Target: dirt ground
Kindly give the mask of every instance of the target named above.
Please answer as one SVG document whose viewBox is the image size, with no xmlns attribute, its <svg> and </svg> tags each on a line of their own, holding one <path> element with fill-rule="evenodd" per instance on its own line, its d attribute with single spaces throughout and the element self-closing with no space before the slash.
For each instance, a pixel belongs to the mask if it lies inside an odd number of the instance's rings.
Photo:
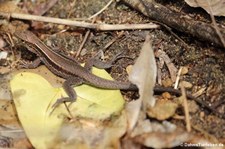
<svg viewBox="0 0 225 149">
<path fill-rule="evenodd" d="M 186 90 L 190 93 L 195 93 L 200 89 L 205 88 L 205 90 L 197 99 L 212 107 L 217 111 L 217 114 L 213 113 L 202 105 L 197 103 L 197 109 L 191 115 L 191 123 L 194 129 L 193 130 L 196 134 L 201 135 L 206 138 L 209 137 L 215 138 L 221 142 L 225 143 L 225 119 L 220 115 L 225 115 L 225 52 L 225 48 L 217 47 L 186 34 L 177 31 L 173 29 L 170 31 L 163 27 L 157 28 L 159 29 L 124 31 L 99 31 L 91 30 L 90 34 L 79 57 L 79 62 L 84 62 L 95 54 L 99 50 L 103 49 L 106 59 L 110 59 L 116 54 L 124 51 L 126 55 L 133 59 L 128 59 L 126 58 L 118 60 L 112 68 L 108 70 L 114 79 L 121 81 L 127 80 L 127 76 L 126 67 L 134 63 L 134 61 L 137 57 L 145 39 L 146 32 L 151 34 L 154 51 L 162 50 L 167 54 L 178 70 L 181 66 L 188 67 L 188 73 L 180 79 L 187 81 L 192 84 L 191 88 Z M 56 48 L 61 48 L 64 53 L 74 56 L 74 54 L 79 47 L 87 30 L 79 28 L 51 24 L 41 23 L 41 24 L 28 28 L 38 34 L 41 39 L 44 40 L 47 45 L 52 45 Z M 109 0 L 94 1 L 96 0 L 86 0 L 76 1 L 75 6 L 77 7 L 70 6 L 75 1 L 71 0 L 59 0 L 44 16 L 49 16 L 63 18 L 86 18 L 92 15 L 106 5 Z M 132 24 L 144 23 L 151 22 L 151 20 L 134 10 L 122 4 L 117 4 L 113 3 L 109 8 L 104 11 L 97 17 L 96 22 L 102 22 L 110 24 L 123 24 L 127 23 Z M 210 17 L 201 9 L 195 9 L 188 6 L 183 2 L 172 1 L 166 2 L 168 1 L 159 1 L 166 6 L 174 10 L 178 10 L 190 17 L 203 21 L 210 22 Z M 162 83 L 171 78 L 169 72 L 165 65 L 161 68 L 162 76 Z M 171 118 L 170 120 L 181 127 L 185 127 L 184 122 L 180 120 Z M 25 1 L 29 12 L 32 12 L 32 8 L 37 4 Z M 111 45 L 106 49 L 103 48 L 121 33 L 123 34 Z M 225 25 L 225 19 L 221 17 L 217 20 L 221 25 Z M 127 97 L 136 97 L 136 93 L 126 93 Z M 46 34 L 52 34 L 57 32 L 58 34 L 47 38 Z M 65 28 L 67 32 L 58 33 L 58 32 Z M 22 23 L 31 24 L 27 20 Z M 182 114 L 179 110 L 176 112 Z M 160 60 L 156 57 L 157 62 Z M 19 22 L 15 21 L 15 25 Z M 179 37 L 178 39 L 175 35 Z"/>
<path fill-rule="evenodd" d="M 185 34 L 172 30 L 175 34 L 181 38 L 185 43 L 182 42 L 174 36 L 169 31 L 162 27 L 159 29 L 154 29 L 149 31 L 153 38 L 153 45 L 156 50 L 161 49 L 167 53 L 174 64 L 178 68 L 185 66 L 189 68 L 188 74 L 182 79 L 191 83 L 194 86 L 189 90 L 193 93 L 202 88 L 206 87 L 207 92 L 201 95 L 198 99 L 203 101 L 209 105 L 214 105 L 217 103 L 221 103 L 216 108 L 223 116 L 225 112 L 225 106 L 224 102 L 225 98 L 225 74 L 225 56 L 224 49 L 216 47 L 210 46 L 210 44 Z M 109 47 L 106 51 L 106 55 L 110 57 L 121 51 L 125 51 L 127 55 L 133 58 L 137 57 L 145 38 L 145 30 L 137 31 L 125 31 L 124 35 Z M 192 119 L 191 121 L 194 126 L 203 130 L 214 136 L 220 140 L 224 140 L 225 134 L 225 120 L 214 115 L 206 109 L 200 108 L 197 112 L 191 115 Z M 117 5 L 113 4 L 99 16 L 100 21 L 111 24 L 134 23 L 143 23 L 150 22 L 150 20 L 137 12 L 123 5 Z M 87 49 L 87 53 L 81 58 L 81 62 L 85 61 L 86 58 L 91 57 L 92 54 L 103 47 L 114 38 L 117 36 L 118 32 L 100 32 L 92 31 L 92 34 L 85 45 L 85 49 Z M 80 18 L 86 18 L 101 8 L 106 5 L 107 1 L 97 1 L 98 4 L 94 5 L 91 1 L 77 2 L 78 8 L 80 9 L 72 9 L 69 11 L 74 11 L 71 17 Z M 180 10 L 190 16 L 198 18 L 203 21 L 209 19 L 209 16 L 206 16 L 203 10 L 194 9 L 181 2 L 170 1 L 172 2 L 164 2 L 165 5 L 175 10 Z M 117 62 L 115 67 L 112 68 L 110 72 L 116 80 L 122 80 L 126 79 L 126 72 L 124 68 L 134 62 L 127 59 L 122 59 Z M 66 13 L 65 8 L 59 8 L 63 5 L 63 1 L 61 1 L 62 4 L 54 6 L 48 15 L 54 14 L 56 17 Z M 79 44 L 71 43 L 67 42 L 66 47 L 67 50 L 74 50 L 78 48 Z M 60 41 L 56 41 L 64 38 L 68 41 L 74 39 L 69 36 L 65 35 L 65 37 L 55 39 L 54 41 L 59 45 L 65 45 Z M 163 66 L 162 71 L 168 75 L 163 76 L 162 80 L 166 80 L 169 76 L 167 68 Z M 225 24 L 224 19 L 221 18 L 220 23 Z M 69 14 L 64 14 L 65 18 Z M 51 32 L 56 32 L 56 30 L 51 30 Z M 204 113 L 204 117 L 201 117 L 202 113 Z"/>
</svg>

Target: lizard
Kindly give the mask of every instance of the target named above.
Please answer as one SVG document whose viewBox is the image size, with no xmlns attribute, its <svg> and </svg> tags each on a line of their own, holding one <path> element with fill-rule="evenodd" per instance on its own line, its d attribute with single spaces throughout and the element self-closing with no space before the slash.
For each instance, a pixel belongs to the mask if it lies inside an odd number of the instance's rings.
<svg viewBox="0 0 225 149">
<path fill-rule="evenodd" d="M 65 79 L 67 80 L 63 83 L 63 88 L 67 94 L 69 96 L 67 97 L 63 97 L 59 99 L 54 103 L 53 107 L 55 107 L 62 103 L 67 102 L 72 102 L 76 101 L 77 96 L 75 90 L 71 87 L 73 86 L 77 86 L 85 83 L 86 84 L 100 88 L 109 89 L 132 90 L 138 90 L 137 86 L 133 84 L 130 82 L 123 82 L 108 80 L 97 76 L 93 74 L 92 74 L 90 70 L 93 65 L 89 62 L 86 63 L 84 67 L 83 67 L 75 60 L 65 55 L 58 53 L 47 46 L 34 34 L 30 31 L 27 30 L 23 31 L 16 31 L 14 34 L 16 37 L 26 42 L 35 46 L 35 48 L 29 48 L 27 49 L 34 53 L 39 57 L 35 60 L 35 64 L 34 67 L 37 67 L 41 62 L 45 64 L 48 69 L 56 75 Z M 170 92 L 177 95 L 181 95 L 181 91 L 171 88 L 159 87 L 155 87 L 154 92 L 162 93 L 163 92 Z M 186 95 L 188 96 L 186 97 L 193 98 L 191 95 Z"/>
</svg>

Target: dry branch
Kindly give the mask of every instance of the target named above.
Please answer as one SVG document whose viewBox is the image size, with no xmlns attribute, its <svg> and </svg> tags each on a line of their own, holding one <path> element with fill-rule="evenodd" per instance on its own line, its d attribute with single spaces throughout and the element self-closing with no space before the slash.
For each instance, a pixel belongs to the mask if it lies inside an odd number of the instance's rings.
<svg viewBox="0 0 225 149">
<path fill-rule="evenodd" d="M 156 28 L 159 26 L 157 25 L 152 23 L 140 24 L 103 24 L 105 23 L 94 24 L 86 22 L 74 21 L 75 20 L 62 19 L 58 18 L 48 17 L 33 15 L 17 13 L 12 13 L 0 12 L 0 17 L 9 18 L 19 19 L 23 20 L 27 20 L 38 21 L 43 22 L 60 24 L 79 27 L 85 28 L 98 30 L 102 31 L 117 30 L 124 30 L 143 29 L 151 29 Z"/>
<path fill-rule="evenodd" d="M 144 15 L 153 19 L 168 26 L 181 32 L 184 32 L 196 37 L 200 39 L 200 40 L 204 40 L 214 44 L 218 46 L 223 47 L 225 48 L 213 25 L 212 24 L 204 23 L 206 22 L 197 21 L 181 14 L 182 13 L 175 12 L 162 5 L 158 3 L 154 2 L 154 0 L 122 0 L 120 1 L 124 3 L 144 14 Z M 217 27 L 222 35 L 223 38 L 225 38 L 225 29 Z"/>
</svg>

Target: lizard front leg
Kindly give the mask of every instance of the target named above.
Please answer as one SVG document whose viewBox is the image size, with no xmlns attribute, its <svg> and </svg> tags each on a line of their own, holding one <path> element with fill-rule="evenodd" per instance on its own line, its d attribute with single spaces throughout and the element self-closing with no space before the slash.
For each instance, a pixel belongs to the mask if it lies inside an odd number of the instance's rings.
<svg viewBox="0 0 225 149">
<path fill-rule="evenodd" d="M 41 62 L 41 61 L 40 57 L 38 57 L 33 61 L 28 63 L 24 63 L 19 66 L 19 68 L 33 69 L 37 68 L 40 64 Z"/>
<path fill-rule="evenodd" d="M 26 63 L 24 63 L 20 66 L 18 67 L 20 68 L 33 69 L 38 67 L 42 61 L 40 57 L 37 57 L 34 61 Z M 32 52 L 37 54 L 33 48 L 29 46 L 26 45 L 25 48 L 26 46 L 27 50 L 31 51 Z"/>
<path fill-rule="evenodd" d="M 74 86 L 78 86 L 82 84 L 83 84 L 84 81 L 82 81 L 84 80 L 78 77 L 70 77 L 72 78 L 68 78 L 63 84 L 63 88 L 65 92 L 66 92 L 69 97 L 64 97 L 57 99 L 57 100 L 53 105 L 52 107 L 54 108 L 63 103 L 68 102 L 75 102 L 77 98 L 77 95 L 74 89 L 73 88 Z"/>
</svg>

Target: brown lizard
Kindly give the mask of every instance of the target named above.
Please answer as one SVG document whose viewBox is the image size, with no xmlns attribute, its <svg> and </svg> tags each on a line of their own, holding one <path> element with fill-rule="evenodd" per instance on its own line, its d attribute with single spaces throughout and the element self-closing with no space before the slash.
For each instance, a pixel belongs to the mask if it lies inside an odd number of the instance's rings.
<svg viewBox="0 0 225 149">
<path fill-rule="evenodd" d="M 64 102 L 73 102 L 75 101 L 77 97 L 76 93 L 72 87 L 73 86 L 77 86 L 83 84 L 83 83 L 91 85 L 100 88 L 110 89 L 133 90 L 137 90 L 137 86 L 129 82 L 125 82 L 113 81 L 102 78 L 95 75 L 91 73 L 90 68 L 91 67 L 90 63 L 85 63 L 87 64 L 83 67 L 77 62 L 73 59 L 66 56 L 58 53 L 48 47 L 35 35 L 32 32 L 28 31 L 18 31 L 14 33 L 17 37 L 27 42 L 36 46 L 36 48 L 32 49 L 31 48 L 27 49 L 39 56 L 39 59 L 36 60 L 36 66 L 41 62 L 42 62 L 46 65 L 48 69 L 58 76 L 62 77 L 63 78 L 67 80 L 63 83 L 63 87 L 69 97 L 65 97 L 58 99 L 56 103 L 52 106 L 55 107 Z M 174 94 L 179 95 L 181 94 L 180 91 L 171 88 L 159 87 L 155 87 L 153 92 L 170 92 Z M 192 95 L 188 95 L 189 98 L 192 98 Z"/>
</svg>

